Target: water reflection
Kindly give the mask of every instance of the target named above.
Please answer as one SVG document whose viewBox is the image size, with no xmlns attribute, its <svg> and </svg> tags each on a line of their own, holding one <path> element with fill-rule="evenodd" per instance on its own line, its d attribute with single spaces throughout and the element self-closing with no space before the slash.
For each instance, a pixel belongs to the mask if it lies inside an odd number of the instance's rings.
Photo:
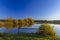
<svg viewBox="0 0 60 40">
<path fill-rule="evenodd" d="M 21 29 L 19 29 L 19 32 L 31 33 L 35 33 L 40 26 L 41 24 L 36 25 L 35 23 L 35 25 L 29 28 L 24 27 Z M 10 33 L 14 34 L 12 33 L 18 34 L 18 28 L 13 28 L 12 30 L 8 30 L 5 28 L 0 28 L 0 32 L 5 32 Z M 53 27 L 54 27 L 54 29 L 58 36 L 60 36 L 60 25 L 49 24 Z"/>
</svg>

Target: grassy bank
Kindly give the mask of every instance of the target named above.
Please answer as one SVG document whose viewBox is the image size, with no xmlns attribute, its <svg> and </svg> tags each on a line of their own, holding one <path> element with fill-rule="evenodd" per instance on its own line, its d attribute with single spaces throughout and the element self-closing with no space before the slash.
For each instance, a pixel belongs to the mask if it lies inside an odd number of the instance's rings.
<svg viewBox="0 0 60 40">
<path fill-rule="evenodd" d="M 41 37 L 40 35 L 35 34 L 31 34 L 23 33 L 24 34 L 20 33 L 19 35 L 12 34 L 4 33 L 4 36 L 3 34 L 1 38 L 0 36 L 0 40 L 54 40 L 54 38 L 49 36 L 43 37 L 45 36 Z M 59 38 L 58 40 L 60 40 Z M 0 33 L 0 35 L 1 35 L 1 34 Z"/>
</svg>

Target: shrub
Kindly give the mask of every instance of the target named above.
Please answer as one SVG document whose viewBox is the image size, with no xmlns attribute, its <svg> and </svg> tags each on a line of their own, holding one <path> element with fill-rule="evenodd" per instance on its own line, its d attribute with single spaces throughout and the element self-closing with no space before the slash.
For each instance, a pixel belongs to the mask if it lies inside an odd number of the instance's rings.
<svg viewBox="0 0 60 40">
<path fill-rule="evenodd" d="M 43 36 L 48 36 L 46 35 L 51 36 L 56 36 L 56 34 L 52 26 L 48 24 L 44 24 L 46 23 L 42 24 L 41 26 L 36 33 Z"/>
</svg>

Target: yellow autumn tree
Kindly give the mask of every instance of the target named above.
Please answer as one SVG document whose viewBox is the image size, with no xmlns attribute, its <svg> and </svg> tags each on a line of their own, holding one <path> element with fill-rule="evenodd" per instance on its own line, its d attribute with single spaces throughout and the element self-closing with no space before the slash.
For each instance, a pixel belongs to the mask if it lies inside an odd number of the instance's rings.
<svg viewBox="0 0 60 40">
<path fill-rule="evenodd" d="M 13 20 L 13 27 L 16 28 L 22 28 L 24 25 L 24 20 L 20 19 L 16 20 Z"/>
<path fill-rule="evenodd" d="M 13 25 L 14 23 L 13 27 L 15 28 L 18 28 L 18 20 L 13 20 Z"/>
<path fill-rule="evenodd" d="M 43 23 L 39 29 L 38 28 L 37 34 L 40 34 L 44 36 L 50 35 L 48 36 L 56 36 L 56 34 L 53 28 L 53 27 L 46 23 L 44 23 L 44 25 Z"/>
<path fill-rule="evenodd" d="M 24 18 L 25 24 L 25 26 L 29 27 L 33 25 L 34 25 L 34 20 L 31 18 L 26 18 L 25 20 Z"/>
<path fill-rule="evenodd" d="M 12 24 L 13 20 L 12 18 L 7 18 L 9 19 L 5 19 L 7 20 L 3 23 L 5 23 L 5 28 L 9 30 L 11 30 L 13 27 L 13 22 Z"/>
<path fill-rule="evenodd" d="M 4 22 L 1 22 L 0 20 L 0 28 L 4 27 Z"/>
<path fill-rule="evenodd" d="M 18 22 L 18 28 L 22 28 L 24 25 L 25 21 L 21 19 L 19 19 Z"/>
</svg>

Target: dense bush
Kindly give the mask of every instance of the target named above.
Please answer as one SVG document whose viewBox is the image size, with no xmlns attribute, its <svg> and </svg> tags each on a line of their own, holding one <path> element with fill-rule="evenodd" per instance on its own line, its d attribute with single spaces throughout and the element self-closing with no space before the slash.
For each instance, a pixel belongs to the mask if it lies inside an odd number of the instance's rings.
<svg viewBox="0 0 60 40">
<path fill-rule="evenodd" d="M 40 28 L 38 29 L 37 34 L 44 36 L 50 35 L 48 36 L 56 36 L 56 34 L 52 26 L 48 24 L 44 24 L 46 23 L 42 24 Z"/>
</svg>

